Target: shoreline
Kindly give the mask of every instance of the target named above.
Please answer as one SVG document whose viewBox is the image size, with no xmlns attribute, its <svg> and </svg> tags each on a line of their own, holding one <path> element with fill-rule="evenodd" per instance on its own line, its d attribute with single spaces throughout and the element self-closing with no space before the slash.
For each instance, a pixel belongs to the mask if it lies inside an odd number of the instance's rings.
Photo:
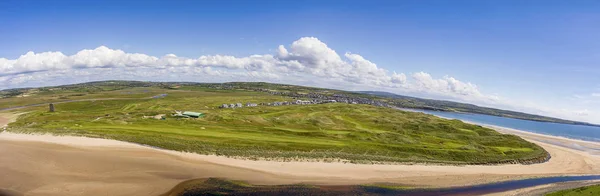
<svg viewBox="0 0 600 196">
<path fill-rule="evenodd" d="M 600 142 L 591 141 L 589 140 L 585 140 L 574 138 L 572 138 L 547 134 L 543 134 L 534 132 L 520 130 L 512 128 L 505 127 L 487 124 L 461 120 L 462 121 L 466 123 L 478 125 L 488 128 L 493 129 L 501 133 L 509 134 L 513 133 L 517 133 L 517 135 L 532 135 L 537 137 L 541 137 L 555 139 L 566 141 L 581 143 L 596 145 L 596 144 L 600 144 Z"/>
<path fill-rule="evenodd" d="M 441 118 L 451 120 L 459 120 L 465 123 L 473 124 L 478 125 L 496 130 L 496 128 L 511 130 L 517 132 L 527 134 L 532 134 L 545 137 L 554 137 L 567 140 L 572 140 L 578 142 L 591 143 L 593 144 L 600 143 L 600 140 L 588 140 L 563 136 L 548 134 L 539 133 L 531 131 L 526 131 L 513 128 L 499 126 L 483 123 L 476 122 L 472 121 L 453 118 L 441 116 L 434 114 L 428 113 L 422 110 L 417 110 L 401 108 L 395 108 L 403 111 L 414 112 L 432 115 Z M 469 113 L 463 112 L 451 112 L 443 111 L 449 113 L 467 114 L 482 115 L 486 114 Z M 558 123 L 550 122 L 536 121 L 534 122 L 552 123 L 556 124 L 573 125 L 573 124 Z M 501 118 L 516 119 L 514 118 L 503 117 Z M 581 126 L 588 126 L 586 125 L 578 125 Z M 600 127 L 600 126 L 591 126 L 594 127 Z M 493 117 L 499 117 L 498 115 Z M 523 120 L 525 119 L 517 119 L 519 120 Z M 530 121 L 532 120 L 524 120 L 526 121 Z M 490 116 L 492 115 L 487 115 Z"/>
<path fill-rule="evenodd" d="M 348 185 L 382 183 L 389 183 L 422 188 L 465 186 L 528 178 L 570 175 L 587 175 L 600 174 L 600 156 L 595 156 L 586 151 L 567 147 L 570 143 L 600 148 L 600 143 L 590 142 L 526 132 L 503 127 L 493 126 L 496 131 L 503 133 L 514 134 L 539 145 L 549 152 L 552 157 L 548 162 L 529 165 L 513 164 L 491 165 L 468 165 L 402 164 L 386 165 L 356 164 L 336 162 L 300 162 L 256 161 L 159 149 L 132 143 L 113 140 L 72 136 L 34 135 L 5 132 L 0 134 L 0 167 L 10 169 L 6 171 L 0 171 L 0 176 L 22 175 L 21 183 L 0 179 L 0 187 L 35 195 L 56 191 L 54 195 L 69 195 L 67 190 L 84 191 L 89 194 L 102 193 L 107 187 L 115 191 L 113 195 L 131 195 L 123 189 L 136 190 L 138 195 L 156 195 L 164 193 L 180 182 L 191 179 L 207 177 L 217 177 L 235 180 L 240 180 L 259 185 L 293 184 L 300 183 L 327 185 Z M 84 177 L 91 171 L 101 174 L 101 181 L 95 176 Z M 11 118 L 0 116 L 0 124 L 9 122 Z M 49 167 L 46 162 L 55 163 Z M 124 179 L 137 179 L 132 181 Z"/>
</svg>

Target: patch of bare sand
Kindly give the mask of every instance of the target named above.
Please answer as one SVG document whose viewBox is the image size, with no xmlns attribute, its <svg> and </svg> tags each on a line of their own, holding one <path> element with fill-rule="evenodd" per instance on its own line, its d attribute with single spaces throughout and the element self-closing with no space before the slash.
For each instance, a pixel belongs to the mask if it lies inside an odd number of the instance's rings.
<svg viewBox="0 0 600 196">
<path fill-rule="evenodd" d="M 550 139 L 513 130 L 498 130 L 505 133 L 517 134 L 545 148 L 552 156 L 549 162 L 532 165 L 462 166 L 418 165 L 374 165 L 312 162 L 285 162 L 241 160 L 224 157 L 161 150 L 125 142 L 91 138 L 17 134 L 4 132 L 0 134 L 0 187 L 31 195 L 156 195 L 166 192 L 180 181 L 197 178 L 218 177 L 246 181 L 257 184 L 275 184 L 308 183 L 334 185 L 341 185 L 386 182 L 417 186 L 434 187 L 460 186 L 531 177 L 565 175 L 600 174 L 600 157 L 591 155 L 587 152 L 567 148 L 553 143 L 579 143 L 600 148 L 600 144 L 559 138 L 547 143 Z"/>
<path fill-rule="evenodd" d="M 6 126 L 8 124 L 15 121 L 18 116 L 17 114 L 7 113 L 0 113 L 0 128 L 2 128 Z"/>
</svg>

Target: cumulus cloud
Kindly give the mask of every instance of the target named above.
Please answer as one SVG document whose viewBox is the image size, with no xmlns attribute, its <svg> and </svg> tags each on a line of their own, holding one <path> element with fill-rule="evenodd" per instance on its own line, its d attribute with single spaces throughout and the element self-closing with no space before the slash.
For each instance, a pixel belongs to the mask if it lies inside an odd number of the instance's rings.
<svg viewBox="0 0 600 196">
<path fill-rule="evenodd" d="M 461 81 L 451 76 L 435 77 L 426 72 L 403 73 L 398 70 L 387 70 L 359 54 L 350 52 L 338 53 L 316 37 L 303 37 L 287 45 L 279 45 L 273 54 L 259 54 L 240 57 L 228 55 L 204 55 L 196 58 L 180 57 L 173 53 L 158 57 L 139 53 L 128 53 L 124 51 L 101 46 L 94 49 L 85 49 L 71 55 L 66 55 L 61 52 L 28 52 L 15 59 L 0 58 L 0 89 L 24 87 L 56 85 L 103 80 L 140 80 L 163 81 L 218 82 L 243 81 L 258 81 L 284 83 L 350 90 L 383 90 L 398 93 L 410 93 L 433 98 L 442 98 L 511 109 L 577 120 L 597 120 L 598 114 L 584 108 L 577 110 L 566 110 L 550 109 L 533 104 L 527 104 L 522 101 L 508 100 L 484 93 L 473 83 Z M 586 100 L 590 103 L 597 103 L 600 93 L 594 93 L 583 96 L 575 96 Z"/>
<path fill-rule="evenodd" d="M 44 52 L 40 53 L 28 52 L 16 59 L 0 58 L 0 81 L 4 81 L 0 88 L 20 87 L 30 81 L 52 80 L 77 76 L 81 79 L 99 80 L 106 79 L 138 79 L 161 80 L 161 78 L 172 77 L 176 79 L 191 79 L 198 82 L 222 81 L 222 79 L 256 81 L 275 81 L 287 83 L 317 83 L 321 86 L 342 88 L 357 87 L 405 91 L 420 92 L 465 100 L 474 100 L 495 101 L 496 97 L 482 94 L 476 85 L 468 82 L 463 82 L 449 76 L 435 78 L 424 72 L 413 73 L 409 79 L 405 73 L 399 73 L 382 68 L 373 62 L 358 54 L 347 52 L 341 55 L 319 39 L 312 37 L 304 37 L 295 41 L 288 46 L 280 45 L 276 50 L 275 54 L 252 55 L 244 57 L 238 57 L 226 55 L 206 55 L 196 58 L 180 57 L 175 54 L 168 54 L 161 57 L 157 57 L 138 53 L 128 53 L 124 51 L 101 46 L 94 49 L 85 49 L 69 56 L 59 52 Z M 109 73 L 105 76 L 96 76 L 92 74 Z"/>
</svg>

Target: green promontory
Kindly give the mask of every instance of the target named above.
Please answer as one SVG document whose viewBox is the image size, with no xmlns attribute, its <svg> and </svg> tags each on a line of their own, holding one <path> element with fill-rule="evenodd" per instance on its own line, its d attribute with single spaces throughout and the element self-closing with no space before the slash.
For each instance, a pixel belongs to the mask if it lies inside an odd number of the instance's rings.
<svg viewBox="0 0 600 196">
<path fill-rule="evenodd" d="M 290 161 L 297 160 L 346 161 L 354 163 L 431 163 L 454 164 L 532 163 L 545 161 L 549 154 L 542 148 L 513 135 L 504 135 L 490 129 L 456 120 L 447 120 L 430 115 L 368 105 L 337 103 L 306 105 L 264 106 L 223 109 L 217 107 L 225 103 L 261 103 L 281 101 L 293 101 L 292 98 L 254 91 L 230 89 L 213 89 L 190 86 L 185 86 L 178 88 L 136 87 L 102 90 L 82 93 L 72 89 L 46 91 L 23 98 L 22 102 L 30 103 L 66 100 L 89 99 L 84 101 L 55 104 L 56 112 L 49 112 L 46 105 L 20 109 L 27 112 L 9 127 L 10 132 L 47 133 L 105 138 L 144 144 L 166 149 L 245 158 Z M 176 110 L 200 112 L 206 114 L 201 119 L 181 119 L 170 116 Z M 147 117 L 159 114 L 166 114 L 166 121 Z M 10 103 L 12 98 L 5 98 L 0 103 Z M 159 98 L 148 98 L 160 94 L 168 94 Z M 113 100 L 102 100 L 105 98 L 120 98 Z"/>
</svg>

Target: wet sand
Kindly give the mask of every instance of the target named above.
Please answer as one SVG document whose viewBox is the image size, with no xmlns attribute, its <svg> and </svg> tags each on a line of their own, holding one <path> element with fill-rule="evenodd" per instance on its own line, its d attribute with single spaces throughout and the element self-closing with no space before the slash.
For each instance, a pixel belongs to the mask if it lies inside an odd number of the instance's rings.
<svg viewBox="0 0 600 196">
<path fill-rule="evenodd" d="M 257 184 L 276 184 L 307 183 L 329 185 L 343 185 L 385 182 L 424 187 L 441 187 L 460 186 L 542 176 L 600 174 L 600 156 L 593 156 L 590 151 L 568 148 L 573 145 L 586 146 L 592 149 L 600 149 L 600 144 L 557 137 L 540 135 L 497 127 L 492 127 L 501 132 L 519 135 L 545 148 L 553 156 L 547 163 L 527 165 L 465 166 L 415 165 L 374 165 L 312 162 L 283 162 L 242 160 L 216 156 L 161 150 L 125 142 L 80 137 L 0 133 L 0 188 L 30 195 L 158 195 L 167 191 L 180 182 L 196 178 L 218 177 L 236 180 L 242 180 Z M 0 116 L 0 123 L 8 123 L 13 116 Z"/>
</svg>

